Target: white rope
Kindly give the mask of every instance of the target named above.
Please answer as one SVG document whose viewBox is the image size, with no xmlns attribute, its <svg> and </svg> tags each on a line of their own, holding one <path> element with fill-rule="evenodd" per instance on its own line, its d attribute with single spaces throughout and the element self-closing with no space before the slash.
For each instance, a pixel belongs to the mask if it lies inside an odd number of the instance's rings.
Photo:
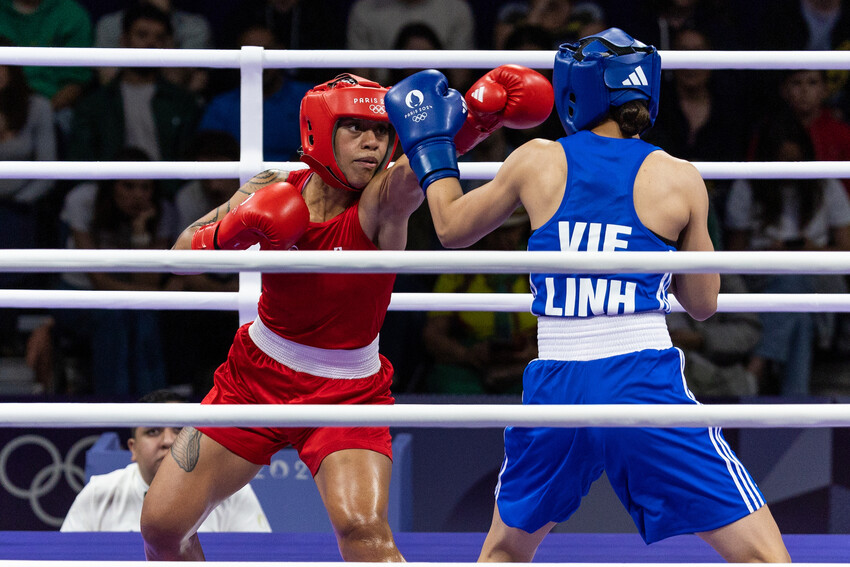
<svg viewBox="0 0 850 567">
<path fill-rule="evenodd" d="M 0 291 L 0 308 L 45 309 L 51 308 L 68 309 L 139 309 L 162 310 L 236 310 L 239 306 L 239 292 L 122 291 L 104 290 L 4 290 Z M 471 311 L 494 312 L 529 312 L 532 300 L 531 294 L 523 293 L 392 293 L 389 311 Z M 850 312 L 850 294 L 719 294 L 717 312 Z M 671 294 L 670 300 L 672 312 L 685 312 L 683 308 Z"/>
<path fill-rule="evenodd" d="M 193 179 L 240 178 L 243 167 L 237 162 L 76 162 L 51 161 L 2 161 L 0 165 L 0 179 Z M 692 162 L 705 179 L 805 179 L 850 178 L 850 161 L 814 161 L 810 162 Z M 503 162 L 459 162 L 460 178 L 472 180 L 488 180 L 494 177 Z M 308 166 L 301 162 L 261 162 L 250 170 L 252 175 L 266 169 L 279 169 L 285 171 L 304 169 Z"/>
<path fill-rule="evenodd" d="M 453 50 L 266 50 L 264 54 L 265 68 L 292 68 L 299 67 L 322 68 L 490 68 L 506 63 L 516 63 L 535 68 L 552 68 L 555 51 Z M 90 48 L 40 47 L 0 47 L 0 64 L 13 65 L 72 66 L 239 68 L 241 63 L 240 50 Z M 850 69 L 850 54 L 846 51 L 681 51 L 661 50 L 663 69 L 699 68 L 704 69 Z"/>
<path fill-rule="evenodd" d="M 805 252 L 799 251 L 743 252 L 579 252 L 474 251 L 470 250 L 435 251 L 264 251 L 124 250 L 0 249 L 0 272 L 189 272 L 343 273 L 530 273 L 599 274 L 661 272 L 686 273 L 791 274 L 825 274 L 850 273 L 850 252 Z"/>
<path fill-rule="evenodd" d="M 759 428 L 792 427 L 850 427 L 850 404 L 845 404 L 627 405 L 619 404 L 581 405 L 431 404 L 367 405 L 215 405 L 183 404 L 177 409 L 168 404 L 118 403 L 0 403 L 0 427 L 65 427 L 122 427 L 143 424 L 154 426 L 241 426 L 262 427 L 371 426 L 461 428 L 500 428 L 511 425 L 529 427 L 703 427 L 711 426 Z"/>
</svg>

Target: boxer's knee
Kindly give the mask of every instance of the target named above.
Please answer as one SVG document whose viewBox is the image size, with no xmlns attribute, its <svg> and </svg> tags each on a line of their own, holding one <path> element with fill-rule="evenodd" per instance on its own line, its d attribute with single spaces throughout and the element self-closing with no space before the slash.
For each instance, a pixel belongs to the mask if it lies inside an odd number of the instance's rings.
<svg viewBox="0 0 850 567">
<path fill-rule="evenodd" d="M 349 513 L 336 516 L 334 523 L 334 528 L 336 533 L 341 554 L 346 561 L 376 561 L 401 560 L 390 528 L 386 518 L 374 513 Z"/>
</svg>

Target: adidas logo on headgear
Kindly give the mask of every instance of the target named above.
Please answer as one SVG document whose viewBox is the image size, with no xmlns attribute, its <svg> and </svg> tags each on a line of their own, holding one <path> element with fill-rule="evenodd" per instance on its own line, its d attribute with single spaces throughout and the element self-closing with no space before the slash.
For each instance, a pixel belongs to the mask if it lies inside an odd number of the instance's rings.
<svg viewBox="0 0 850 567">
<path fill-rule="evenodd" d="M 648 81 L 641 66 L 638 66 L 635 71 L 630 74 L 629 77 L 621 83 L 625 86 L 648 86 Z"/>
</svg>

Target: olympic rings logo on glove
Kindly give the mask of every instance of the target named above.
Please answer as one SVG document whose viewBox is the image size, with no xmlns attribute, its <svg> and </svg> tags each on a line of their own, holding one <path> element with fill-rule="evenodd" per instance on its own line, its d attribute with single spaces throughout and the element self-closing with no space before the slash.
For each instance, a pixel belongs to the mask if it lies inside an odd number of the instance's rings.
<svg viewBox="0 0 850 567">
<path fill-rule="evenodd" d="M 428 113 L 427 112 L 423 112 L 413 116 L 411 119 L 415 122 L 420 122 L 424 120 L 428 117 Z"/>
<path fill-rule="evenodd" d="M 40 499 L 55 489 L 63 475 L 67 484 L 77 493 L 84 486 L 85 476 L 83 469 L 74 463 L 78 455 L 92 446 L 100 436 L 92 435 L 78 440 L 69 450 L 64 459 L 53 442 L 43 436 L 33 435 L 22 435 L 7 443 L 0 452 L 0 486 L 15 497 L 29 500 L 32 511 L 39 520 L 53 527 L 61 527 L 64 518 L 50 515 L 42 508 Z M 33 445 L 43 448 L 49 456 L 52 462 L 34 475 L 28 488 L 15 485 L 8 476 L 7 465 L 13 452 L 20 446 Z"/>
<path fill-rule="evenodd" d="M 376 114 L 386 114 L 385 105 L 371 104 L 369 107 L 370 111 Z"/>
</svg>

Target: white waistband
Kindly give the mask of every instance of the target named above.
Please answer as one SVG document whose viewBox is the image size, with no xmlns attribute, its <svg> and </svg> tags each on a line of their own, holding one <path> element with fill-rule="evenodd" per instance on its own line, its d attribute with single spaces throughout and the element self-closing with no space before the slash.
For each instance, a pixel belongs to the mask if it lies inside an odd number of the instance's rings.
<svg viewBox="0 0 850 567">
<path fill-rule="evenodd" d="M 303 345 L 286 339 L 278 335 L 264 325 L 258 316 L 248 329 L 249 335 L 256 346 L 268 356 L 294 370 L 321 377 L 340 379 L 355 379 L 368 377 L 378 372 L 381 367 L 378 347 L 380 342 L 377 336 L 370 345 L 356 349 L 325 349 Z"/>
<path fill-rule="evenodd" d="M 583 361 L 599 359 L 647 349 L 663 350 L 672 347 L 664 313 L 639 313 L 630 315 L 600 316 L 587 318 L 565 317 L 548 317 L 542 316 L 538 318 L 538 359 L 573 361 Z"/>
</svg>

